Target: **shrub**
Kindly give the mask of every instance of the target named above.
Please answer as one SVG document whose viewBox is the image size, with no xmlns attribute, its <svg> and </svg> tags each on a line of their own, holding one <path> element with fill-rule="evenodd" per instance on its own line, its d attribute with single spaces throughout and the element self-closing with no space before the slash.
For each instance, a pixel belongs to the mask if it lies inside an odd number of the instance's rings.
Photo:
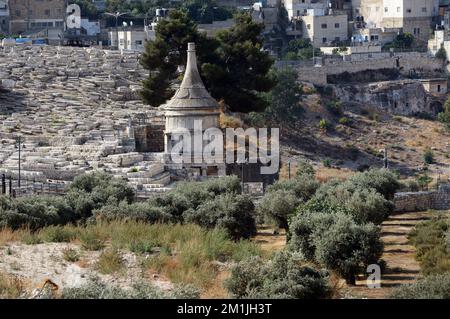
<svg viewBox="0 0 450 319">
<path fill-rule="evenodd" d="M 315 171 L 312 165 L 307 162 L 303 160 L 302 160 L 298 162 L 296 175 L 299 176 L 305 175 L 313 177 L 315 176 Z"/>
<path fill-rule="evenodd" d="M 224 194 L 216 197 L 212 200 L 208 200 L 197 207 L 197 209 L 190 209 L 183 214 L 184 221 L 190 223 L 194 223 L 207 228 L 215 228 L 213 227 L 223 228 L 232 239 L 244 238 L 248 238 L 255 234 L 256 234 L 256 228 L 254 216 L 254 205 L 250 198 L 242 195 Z"/>
<path fill-rule="evenodd" d="M 434 155 L 433 151 L 429 148 L 427 148 L 424 153 L 423 155 L 423 159 L 425 164 L 430 164 L 434 163 Z"/>
<path fill-rule="evenodd" d="M 96 267 L 99 272 L 103 274 L 109 274 L 114 273 L 122 269 L 124 265 L 123 263 L 123 259 L 121 254 L 117 249 L 111 248 L 113 249 L 108 249 L 102 252 L 97 262 L 96 263 Z"/>
<path fill-rule="evenodd" d="M 331 124 L 325 119 L 321 119 L 319 122 L 319 127 L 321 130 L 328 131 L 330 128 L 331 130 Z"/>
<path fill-rule="evenodd" d="M 39 233 L 39 235 L 44 241 L 49 242 L 69 242 L 76 238 L 77 235 L 74 229 L 69 227 L 57 226 L 48 226 L 50 227 L 43 228 Z"/>
<path fill-rule="evenodd" d="M 249 258 L 233 266 L 230 278 L 225 282 L 225 286 L 234 298 L 251 298 L 268 299 L 283 298 L 312 299 L 327 298 L 330 294 L 330 289 L 328 285 L 327 276 L 325 272 L 317 270 L 303 262 L 299 256 L 287 251 L 282 251 L 276 253 L 271 262 L 265 263 L 258 257 Z"/>
<path fill-rule="evenodd" d="M 350 124 L 350 120 L 346 117 L 341 117 L 339 120 L 339 124 L 344 125 L 348 125 Z"/>
<path fill-rule="evenodd" d="M 438 59 L 440 59 L 444 61 L 447 60 L 447 53 L 444 47 L 442 47 L 436 52 L 435 57 Z"/>
<path fill-rule="evenodd" d="M 152 206 L 147 202 L 145 203 L 134 203 L 130 204 L 125 201 L 121 201 L 118 205 L 106 205 L 100 208 L 93 211 L 93 215 L 92 220 L 106 220 L 110 221 L 118 219 L 127 220 L 132 220 L 146 222 L 150 223 L 163 222 L 169 222 L 173 220 L 173 217 L 165 211 L 162 207 Z"/>
<path fill-rule="evenodd" d="M 79 260 L 80 258 L 80 256 L 77 250 L 70 248 L 66 248 L 62 250 L 63 254 L 63 259 L 66 261 L 71 262 L 75 262 Z"/>
<path fill-rule="evenodd" d="M 444 273 L 450 271 L 450 252 L 447 240 L 448 233 L 450 229 L 450 223 L 448 219 L 442 218 L 436 218 L 432 220 L 419 223 L 409 234 L 409 240 L 416 248 L 416 259 L 420 262 L 422 273 L 426 275 Z"/>
<path fill-rule="evenodd" d="M 450 299 L 450 272 L 445 274 L 435 275 L 429 276 L 419 280 L 415 283 L 409 285 L 405 285 L 397 288 L 391 293 L 391 298 L 398 299 Z"/>
<path fill-rule="evenodd" d="M 103 249 L 105 246 L 106 241 L 108 237 L 107 234 L 103 233 L 100 228 L 101 227 L 87 227 L 82 230 L 80 236 L 80 240 L 83 248 L 87 250 L 95 251 Z"/>
<path fill-rule="evenodd" d="M 337 101 L 332 101 L 326 104 L 326 106 L 327 110 L 331 113 L 336 116 L 341 116 L 343 113 L 342 105 L 341 102 Z"/>
<path fill-rule="evenodd" d="M 134 197 L 134 190 L 128 185 L 126 181 L 119 179 L 105 173 L 99 172 L 95 173 L 90 173 L 77 176 L 69 187 L 67 197 L 71 205 L 74 209 L 79 218 L 87 218 L 91 216 L 93 209 L 97 209 L 107 204 L 117 204 L 122 201 L 125 201 L 131 203 Z"/>
<path fill-rule="evenodd" d="M 327 268 L 334 270 L 345 279 L 348 284 L 354 284 L 356 275 L 361 272 L 364 272 L 368 265 L 378 263 L 383 251 L 383 245 L 380 239 L 380 229 L 372 224 L 359 225 L 355 223 L 350 219 L 341 215 L 326 231 L 320 234 L 316 233 L 313 238 L 315 249 L 315 260 Z"/>
<path fill-rule="evenodd" d="M 349 284 L 354 283 L 356 274 L 369 264 L 377 263 L 382 253 L 383 246 L 380 239 L 380 229 L 372 224 L 367 224 L 361 225 L 357 224 L 347 212 L 345 207 L 325 205 L 322 203 L 317 202 L 315 203 L 309 203 L 300 208 L 298 213 L 293 219 L 290 226 L 290 236 L 289 249 L 301 253 L 307 260 L 318 262 L 329 269 L 334 270 L 343 276 Z"/>
<path fill-rule="evenodd" d="M 394 211 L 394 204 L 390 201 L 386 200 L 383 196 L 374 189 L 370 188 L 368 189 L 360 188 L 349 182 L 331 181 L 321 186 L 318 190 L 314 198 L 318 201 L 325 201 L 332 205 L 340 205 L 348 208 L 348 213 L 353 216 L 356 222 L 361 224 L 371 222 L 375 224 L 380 224 Z"/>
<path fill-rule="evenodd" d="M 164 291 L 156 287 L 146 283 L 136 283 L 129 289 L 120 288 L 119 286 L 109 285 L 101 281 L 97 278 L 91 278 L 86 284 L 80 287 L 72 288 L 64 288 L 61 297 L 63 299 L 198 299 L 200 296 L 199 290 L 194 287 L 185 285 L 177 285 L 170 291 Z"/>
<path fill-rule="evenodd" d="M 293 191 L 288 191 L 281 189 L 269 192 L 266 194 L 258 205 L 257 209 L 260 214 L 271 221 L 274 221 L 278 227 L 287 230 L 289 229 L 288 224 L 289 217 L 293 214 L 301 199 L 296 197 Z"/>
<path fill-rule="evenodd" d="M 31 196 L 12 200 L 5 197 L 1 197 L 0 204 L 0 227 L 9 227 L 15 229 L 24 227 L 28 227 L 33 230 L 50 225 L 60 225 L 74 220 L 74 215 L 72 210 L 64 198 L 47 196 Z"/>
<path fill-rule="evenodd" d="M 314 195 L 320 184 L 309 174 L 302 174 L 289 180 L 285 181 L 278 181 L 274 184 L 268 187 L 267 191 L 270 193 L 279 190 L 283 190 L 292 192 L 300 201 L 308 201 Z"/>
<path fill-rule="evenodd" d="M 349 182 L 361 188 L 366 189 L 373 188 L 387 199 L 393 199 L 394 195 L 401 185 L 400 184 L 397 177 L 390 171 L 386 169 L 371 169 L 371 170 L 359 173 L 349 178 Z"/>
</svg>

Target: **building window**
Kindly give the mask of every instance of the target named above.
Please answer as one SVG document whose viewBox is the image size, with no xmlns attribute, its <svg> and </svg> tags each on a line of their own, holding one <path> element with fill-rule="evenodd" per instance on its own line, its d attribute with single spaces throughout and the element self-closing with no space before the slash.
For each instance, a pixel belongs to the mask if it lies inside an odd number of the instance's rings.
<svg viewBox="0 0 450 319">
<path fill-rule="evenodd" d="M 21 11 L 20 10 L 16 10 L 15 13 L 16 16 L 19 17 L 21 16 Z"/>
<path fill-rule="evenodd" d="M 138 45 L 142 45 L 142 40 L 136 40 L 135 44 Z"/>
<path fill-rule="evenodd" d="M 328 28 L 327 27 L 327 24 L 325 23 L 323 24 L 321 24 L 321 28 L 324 29 Z"/>
<path fill-rule="evenodd" d="M 426 7 L 422 7 L 422 12 L 425 13 L 427 12 L 427 8 Z"/>
<path fill-rule="evenodd" d="M 323 38 L 322 39 L 322 43 L 326 43 L 327 42 L 327 38 L 325 37 Z"/>
<path fill-rule="evenodd" d="M 45 11 L 45 15 L 50 16 L 50 10 L 48 9 L 46 10 Z"/>
<path fill-rule="evenodd" d="M 441 85 L 438 85 L 437 88 L 437 92 L 441 92 Z"/>
<path fill-rule="evenodd" d="M 412 9 L 407 9 L 406 11 L 407 13 L 411 13 L 412 11 Z"/>
<path fill-rule="evenodd" d="M 388 12 L 388 7 L 385 7 L 384 10 L 384 12 Z"/>
<path fill-rule="evenodd" d="M 340 24 L 339 23 L 335 23 L 335 28 L 340 28 Z"/>
<path fill-rule="evenodd" d="M 311 28 L 311 24 L 307 24 L 307 29 L 310 30 Z"/>
</svg>

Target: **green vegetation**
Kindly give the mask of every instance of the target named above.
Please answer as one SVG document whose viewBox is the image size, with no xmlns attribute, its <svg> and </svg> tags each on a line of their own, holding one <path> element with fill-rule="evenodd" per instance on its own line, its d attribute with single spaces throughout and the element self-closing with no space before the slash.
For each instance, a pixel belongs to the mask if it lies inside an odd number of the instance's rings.
<svg viewBox="0 0 450 319">
<path fill-rule="evenodd" d="M 14 199 L 5 196 L 0 198 L 0 227 L 6 227 L 14 229 L 27 228 L 35 232 L 26 234 L 29 243 L 36 243 L 40 241 L 55 242 L 70 242 L 76 235 L 70 226 L 64 227 L 47 227 L 41 231 L 37 230 L 47 226 L 61 226 L 76 223 L 89 223 L 94 224 L 99 221 L 130 220 L 151 223 L 195 223 L 208 228 L 223 228 L 228 234 L 232 239 L 248 238 L 256 233 L 254 214 L 255 209 L 251 200 L 246 196 L 240 195 L 241 189 L 238 177 L 229 177 L 201 182 L 189 182 L 181 183 L 172 191 L 142 203 L 133 202 L 134 198 L 133 190 L 123 181 L 102 173 L 79 175 L 70 186 L 67 193 L 64 197 L 52 197 L 38 196 Z M 84 232 L 80 238 L 84 248 L 91 250 L 101 250 L 104 246 L 104 239 L 96 233 Z M 99 231 L 93 228 L 92 232 Z"/>
<path fill-rule="evenodd" d="M 447 99 L 447 100 L 444 105 L 444 111 L 438 114 L 438 118 L 444 125 L 449 132 L 450 130 L 450 99 Z"/>
<path fill-rule="evenodd" d="M 356 275 L 363 271 L 367 265 L 377 263 L 382 253 L 383 246 L 380 239 L 380 229 L 371 223 L 365 224 L 357 224 L 353 219 L 348 209 L 342 206 L 335 206 L 313 201 L 299 207 L 296 215 L 292 219 L 290 226 L 290 233 L 289 248 L 300 253 L 309 261 L 318 263 L 336 272 L 344 277 L 349 284 L 354 284 Z"/>
<path fill-rule="evenodd" d="M 298 175 L 290 180 L 284 181 L 279 181 L 269 187 L 266 194 L 259 204 L 257 210 L 260 215 L 265 218 L 266 222 L 274 222 L 279 227 L 288 230 L 289 228 L 289 220 L 298 205 L 307 201 L 314 195 L 319 186 L 318 182 L 315 181 L 314 176 L 314 169 L 308 163 L 300 163 L 297 173 Z"/>
<path fill-rule="evenodd" d="M 123 267 L 123 259 L 121 254 L 118 249 L 113 248 L 109 248 L 101 253 L 97 262 L 96 263 L 96 268 L 100 273 L 105 274 L 111 274 L 120 271 Z"/>
<path fill-rule="evenodd" d="M 450 252 L 447 240 L 450 235 L 450 219 L 443 217 L 438 217 L 429 221 L 423 222 L 417 225 L 413 231 L 409 235 L 410 242 L 416 247 L 416 259 L 420 262 L 422 273 L 425 275 L 440 274 L 450 272 Z"/>
<path fill-rule="evenodd" d="M 24 290 L 24 285 L 20 279 L 14 276 L 10 276 L 0 272 L 0 299 L 18 299 L 22 294 Z"/>
<path fill-rule="evenodd" d="M 286 52 L 283 58 L 285 60 L 311 60 L 315 56 L 322 56 L 322 52 L 319 48 L 314 48 L 310 40 L 308 39 L 297 39 L 290 41 L 287 47 Z"/>
<path fill-rule="evenodd" d="M 410 49 L 412 46 L 414 42 L 414 36 L 410 33 L 401 33 L 396 36 L 396 37 L 392 43 L 387 44 L 382 48 L 385 50 L 392 49 L 390 48 L 397 49 Z"/>
<path fill-rule="evenodd" d="M 166 102 L 174 93 L 172 89 L 173 82 L 178 80 L 179 75 L 177 71 L 179 65 L 186 65 L 186 57 L 187 43 L 196 42 L 199 69 L 206 86 L 214 98 L 224 101 L 232 111 L 248 112 L 264 110 L 267 106 L 267 101 L 258 93 L 270 91 L 274 85 L 273 79 L 268 74 L 273 62 L 267 53 L 262 50 L 263 42 L 261 35 L 264 25 L 253 22 L 250 14 L 242 13 L 235 15 L 236 25 L 230 29 L 218 32 L 214 38 L 210 39 L 198 32 L 196 23 L 189 16 L 186 12 L 174 10 L 170 14 L 170 19 L 159 22 L 156 31 L 156 39 L 147 43 L 145 52 L 140 60 L 144 67 L 151 71 L 149 76 L 143 83 L 142 96 L 145 102 L 154 106 L 158 106 Z"/>
<path fill-rule="evenodd" d="M 63 289 L 61 297 L 63 299 L 198 299 L 200 296 L 200 291 L 194 287 L 184 285 L 175 286 L 171 292 L 166 292 L 154 286 L 143 283 L 137 283 L 133 285 L 132 289 L 125 289 L 112 285 L 108 285 L 96 278 L 91 278 L 88 283 L 83 286 L 76 288 L 67 288 Z"/>
<path fill-rule="evenodd" d="M 63 251 L 63 259 L 66 261 L 71 262 L 75 262 L 79 260 L 80 259 L 80 255 L 77 250 L 70 248 L 65 248 Z"/>
<path fill-rule="evenodd" d="M 424 153 L 423 156 L 423 160 L 425 164 L 433 164 L 435 160 L 433 151 L 429 148 L 427 148 Z"/>
<path fill-rule="evenodd" d="M 226 281 L 225 285 L 234 298 L 281 299 L 291 298 L 302 299 L 321 299 L 329 297 L 331 293 L 326 272 L 317 270 L 312 266 L 305 263 L 299 255 L 286 251 L 281 251 L 276 253 L 269 262 L 265 262 L 257 257 L 250 258 L 237 264 L 232 268 L 230 278 Z"/>
<path fill-rule="evenodd" d="M 268 93 L 262 94 L 269 104 L 264 111 L 259 113 L 253 112 L 249 113 L 250 121 L 257 126 L 261 126 L 273 124 L 285 125 L 286 124 L 293 124 L 300 118 L 304 111 L 301 105 L 301 98 L 303 94 L 303 90 L 298 82 L 298 74 L 292 70 L 272 70 L 270 74 L 276 83 L 275 87 Z"/>
<path fill-rule="evenodd" d="M 436 52 L 435 57 L 438 59 L 442 59 L 440 60 L 446 61 L 447 59 L 447 53 L 444 47 L 442 47 Z"/>
<path fill-rule="evenodd" d="M 415 284 L 405 285 L 395 289 L 392 294 L 390 298 L 399 299 L 450 299 L 450 275 L 448 272 L 447 274 L 435 275 L 428 276 L 422 279 L 419 279 Z"/>
<path fill-rule="evenodd" d="M 319 122 L 319 125 L 318 125 L 321 130 L 326 131 L 330 130 L 332 127 L 331 123 L 329 121 L 325 119 L 321 119 Z"/>
</svg>

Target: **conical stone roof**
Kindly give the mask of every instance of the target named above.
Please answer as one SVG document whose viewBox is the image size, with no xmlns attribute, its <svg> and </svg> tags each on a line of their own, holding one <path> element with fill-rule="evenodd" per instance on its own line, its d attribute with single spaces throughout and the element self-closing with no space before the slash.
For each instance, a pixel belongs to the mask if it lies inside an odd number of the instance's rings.
<svg viewBox="0 0 450 319">
<path fill-rule="evenodd" d="M 170 101 L 165 105 L 164 109 L 169 111 L 196 110 L 215 111 L 219 110 L 219 103 L 213 98 L 211 96 L 205 87 L 200 76 L 197 65 L 197 61 L 195 47 L 195 43 L 188 43 L 188 47 L 187 54 L 188 52 L 186 71 L 180 87 Z"/>
</svg>

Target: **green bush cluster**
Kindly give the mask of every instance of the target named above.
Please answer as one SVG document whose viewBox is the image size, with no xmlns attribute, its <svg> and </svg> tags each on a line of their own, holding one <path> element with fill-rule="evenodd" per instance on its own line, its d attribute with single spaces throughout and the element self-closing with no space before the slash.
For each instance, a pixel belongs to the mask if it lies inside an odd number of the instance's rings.
<svg viewBox="0 0 450 319">
<path fill-rule="evenodd" d="M 268 262 L 263 262 L 260 257 L 255 257 L 249 258 L 238 263 L 232 267 L 230 278 L 225 282 L 225 286 L 234 298 L 280 299 L 320 299 L 330 297 L 331 290 L 328 284 L 328 275 L 326 271 L 316 269 L 310 265 L 306 264 L 301 257 L 294 253 L 287 251 L 281 251 L 276 253 L 272 259 Z"/>
<path fill-rule="evenodd" d="M 312 166 L 305 162 L 300 162 L 298 167 L 297 174 L 294 178 L 286 181 L 279 181 L 269 187 L 266 194 L 259 203 L 257 209 L 259 215 L 264 217 L 267 222 L 274 222 L 279 227 L 288 230 L 289 228 L 289 220 L 298 205 L 307 201 L 312 198 L 319 187 L 319 183 L 314 178 L 315 172 Z"/>
<path fill-rule="evenodd" d="M 367 265 L 379 262 L 383 249 L 383 245 L 380 238 L 380 225 L 394 209 L 394 205 L 390 200 L 400 185 L 395 175 L 386 170 L 371 170 L 356 174 L 346 181 L 333 180 L 322 185 L 308 202 L 299 205 L 290 221 L 288 238 L 290 250 L 298 252 L 308 261 L 314 262 L 334 271 L 346 279 L 347 283 L 354 284 L 356 275 L 365 271 Z"/>
<path fill-rule="evenodd" d="M 192 286 L 177 285 L 170 291 L 165 291 L 146 283 L 137 283 L 133 285 L 131 289 L 124 289 L 118 286 L 107 284 L 101 281 L 97 278 L 90 278 L 87 284 L 80 287 L 72 288 L 64 288 L 61 297 L 63 299 L 199 299 L 200 293 L 198 289 Z"/>
<path fill-rule="evenodd" d="M 116 219 L 140 221 L 150 223 L 164 223 L 169 222 L 178 223 L 191 222 L 210 228 L 218 227 L 226 230 L 231 238 L 248 238 L 256 233 L 256 226 L 254 216 L 255 209 L 251 200 L 247 197 L 239 195 L 241 189 L 240 180 L 236 176 L 209 180 L 204 182 L 187 182 L 179 183 L 175 189 L 144 202 L 134 202 L 134 192 L 125 181 L 104 173 L 94 173 L 77 176 L 68 189 L 66 195 L 62 197 L 35 196 L 27 198 L 12 199 L 8 197 L 0 197 L 0 227 L 9 227 L 15 229 L 25 227 L 35 230 L 46 226 L 59 225 L 76 222 L 95 222 L 99 220 L 111 221 Z M 70 235 L 62 233 L 63 229 L 56 228 L 52 230 L 59 233 L 50 234 L 51 229 L 47 231 L 49 238 L 43 238 L 47 241 L 70 241 Z M 86 233 L 82 242 L 90 249 L 100 249 L 102 245 L 91 241 Z"/>
<path fill-rule="evenodd" d="M 445 274 L 431 275 L 419 280 L 413 284 L 400 286 L 393 291 L 390 297 L 396 299 L 450 299 L 450 272 Z"/>
<path fill-rule="evenodd" d="M 80 220 L 88 219 L 91 216 L 94 209 L 99 209 L 105 205 L 118 205 L 121 201 L 131 202 L 134 197 L 134 193 L 124 180 L 117 179 L 104 173 L 94 173 L 92 174 L 84 174 L 76 177 L 73 183 L 69 187 L 66 195 L 62 197 L 52 196 L 36 196 L 14 199 L 4 196 L 0 198 L 0 227 L 9 227 L 13 229 L 17 229 L 23 227 L 27 227 L 33 230 L 52 225 L 62 225 Z"/>
<path fill-rule="evenodd" d="M 416 259 L 420 262 L 422 273 L 425 275 L 439 274 L 443 273 L 450 272 L 450 246 L 447 239 L 450 237 L 450 220 L 447 218 L 438 218 L 423 222 L 417 225 L 409 235 L 409 240 L 416 248 Z"/>
</svg>

